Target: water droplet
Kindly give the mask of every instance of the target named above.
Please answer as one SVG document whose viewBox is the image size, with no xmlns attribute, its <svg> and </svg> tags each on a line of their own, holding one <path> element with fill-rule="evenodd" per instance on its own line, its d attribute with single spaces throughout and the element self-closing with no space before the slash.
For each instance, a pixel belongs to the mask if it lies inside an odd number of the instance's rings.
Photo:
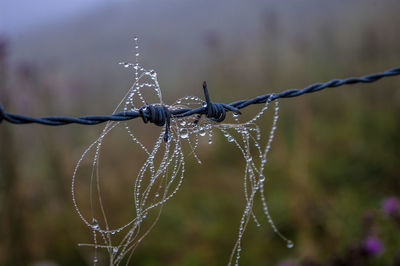
<svg viewBox="0 0 400 266">
<path fill-rule="evenodd" d="M 94 263 L 97 263 L 98 261 L 97 257 L 96 256 L 93 260 Z"/>
<path fill-rule="evenodd" d="M 188 138 L 189 136 L 188 130 L 186 128 L 182 128 L 180 131 L 180 137 L 183 138 Z"/>
<path fill-rule="evenodd" d="M 186 121 L 184 120 L 183 119 L 180 123 L 181 126 L 185 126 L 186 125 Z"/>
<path fill-rule="evenodd" d="M 264 175 L 260 175 L 259 180 L 260 182 L 264 182 L 265 180 L 265 176 Z"/>
<path fill-rule="evenodd" d="M 238 113 L 234 113 L 231 115 L 235 118 L 239 116 L 239 114 Z"/>
<path fill-rule="evenodd" d="M 114 246 L 113 251 L 114 254 L 118 252 L 118 247 L 115 247 Z"/>
<path fill-rule="evenodd" d="M 207 107 L 207 102 L 202 102 L 202 106 L 205 107 Z"/>
<path fill-rule="evenodd" d="M 293 242 L 289 240 L 287 242 L 287 248 L 293 248 L 294 246 Z"/>
<path fill-rule="evenodd" d="M 138 37 L 136 36 L 134 36 L 134 41 L 137 41 L 138 39 Z"/>
<path fill-rule="evenodd" d="M 200 127 L 199 130 L 199 135 L 201 136 L 205 136 L 206 135 L 206 131 L 205 131 L 204 127 Z"/>
<path fill-rule="evenodd" d="M 139 53 L 136 53 L 135 55 L 136 57 L 139 56 Z"/>
<path fill-rule="evenodd" d="M 155 197 L 158 198 L 159 196 L 158 192 L 157 194 L 156 192 Z"/>
<path fill-rule="evenodd" d="M 262 161 L 262 164 L 264 164 L 268 161 L 266 159 L 262 159 L 261 163 Z"/>
<path fill-rule="evenodd" d="M 209 128 L 208 135 L 209 137 L 208 144 L 212 144 L 212 140 L 213 134 L 212 130 L 211 125 L 208 125 L 208 130 Z"/>
<path fill-rule="evenodd" d="M 228 142 L 233 142 L 234 140 L 234 138 L 230 136 L 227 138 Z"/>
</svg>

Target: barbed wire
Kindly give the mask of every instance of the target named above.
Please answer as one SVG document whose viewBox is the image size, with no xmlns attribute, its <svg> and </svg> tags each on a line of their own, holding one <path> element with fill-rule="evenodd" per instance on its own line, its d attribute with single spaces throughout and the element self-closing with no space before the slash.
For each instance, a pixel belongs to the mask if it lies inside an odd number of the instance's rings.
<svg viewBox="0 0 400 266">
<path fill-rule="evenodd" d="M 142 107 L 137 111 L 128 111 L 120 112 L 109 115 L 100 115 L 76 117 L 56 116 L 33 117 L 6 112 L 0 103 L 0 123 L 4 120 L 13 124 L 25 124 L 34 123 L 46 125 L 57 126 L 72 124 L 94 125 L 110 121 L 125 121 L 141 117 L 145 123 L 150 122 L 160 126 L 167 124 L 166 137 L 168 139 L 168 130 L 170 117 L 175 117 L 177 118 L 190 116 L 196 114 L 200 116 L 205 115 L 210 119 L 219 122 L 224 120 L 226 112 L 231 111 L 240 114 L 239 110 L 251 105 L 264 103 L 267 101 L 273 101 L 279 98 L 287 98 L 296 97 L 308 93 L 316 92 L 328 88 L 337 87 L 348 84 L 365 83 L 371 83 L 385 77 L 400 75 L 400 66 L 392 69 L 382 72 L 359 77 L 354 77 L 343 79 L 334 79 L 324 83 L 316 83 L 308 86 L 302 89 L 291 89 L 278 93 L 264 94 L 251 99 L 241 100 L 228 104 L 211 102 L 209 96 L 206 81 L 203 85 L 206 102 L 202 107 L 196 108 L 184 108 L 171 110 L 164 106 L 159 106 L 147 105 Z"/>
</svg>

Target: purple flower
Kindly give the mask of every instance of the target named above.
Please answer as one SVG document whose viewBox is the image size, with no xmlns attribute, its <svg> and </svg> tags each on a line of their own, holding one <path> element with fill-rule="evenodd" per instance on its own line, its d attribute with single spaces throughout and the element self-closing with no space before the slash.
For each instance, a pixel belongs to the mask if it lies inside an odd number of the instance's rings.
<svg viewBox="0 0 400 266">
<path fill-rule="evenodd" d="M 398 199 L 395 197 L 391 197 L 384 199 L 384 200 L 382 204 L 382 208 L 383 212 L 389 215 L 393 215 L 397 213 L 399 211 L 400 207 L 400 205 Z"/>
<path fill-rule="evenodd" d="M 363 250 L 369 255 L 376 256 L 380 254 L 383 250 L 383 245 L 381 241 L 375 236 L 368 236 L 364 241 L 362 245 L 363 245 Z"/>
</svg>

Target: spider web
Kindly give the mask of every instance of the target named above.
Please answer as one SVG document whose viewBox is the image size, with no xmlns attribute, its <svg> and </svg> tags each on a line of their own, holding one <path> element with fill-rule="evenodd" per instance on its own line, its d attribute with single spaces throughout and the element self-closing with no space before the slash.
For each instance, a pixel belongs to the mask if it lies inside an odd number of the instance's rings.
<svg viewBox="0 0 400 266">
<path fill-rule="evenodd" d="M 93 265 L 98 263 L 98 249 L 105 250 L 108 255 L 110 265 L 119 265 L 124 262 L 128 265 L 137 246 L 148 234 L 159 220 L 164 204 L 176 194 L 182 184 L 185 170 L 185 156 L 182 148 L 183 144 L 188 145 L 190 149 L 190 156 L 194 156 L 199 164 L 201 162 L 196 153 L 200 137 L 208 136 L 208 143 L 213 144 L 213 131 L 220 131 L 229 143 L 233 143 L 240 151 L 246 163 L 243 176 L 244 192 L 246 204 L 240 220 L 238 235 L 228 263 L 238 265 L 241 252 L 241 241 L 246 228 L 251 219 L 260 227 L 260 223 L 253 211 L 253 207 L 256 196 L 260 197 L 267 220 L 273 230 L 287 243 L 287 247 L 293 247 L 293 243 L 282 235 L 275 225 L 270 215 L 264 194 L 264 185 L 265 177 L 263 172 L 275 133 L 279 110 L 279 102 L 275 100 L 273 122 L 265 148 L 261 146 L 261 136 L 260 129 L 255 122 L 267 111 L 271 102 L 272 95 L 260 111 L 253 118 L 241 124 L 237 115 L 233 113 L 234 123 L 229 124 L 219 123 L 196 115 L 180 118 L 172 116 L 168 142 L 162 141 L 166 128 L 162 129 L 152 146 L 146 145 L 139 139 L 129 122 L 111 121 L 106 124 L 99 137 L 84 151 L 75 168 L 72 179 L 72 194 L 73 204 L 80 218 L 91 231 L 93 238 L 93 243 L 82 243 L 78 246 L 88 246 L 94 248 Z M 117 128 L 122 128 L 127 132 L 131 141 L 144 152 L 144 162 L 132 183 L 133 201 L 132 199 L 133 216 L 121 226 L 112 228 L 103 201 L 103 196 L 101 182 L 102 178 L 99 169 L 101 152 L 105 137 Z M 119 63 L 125 67 L 133 69 L 135 77 L 134 82 L 114 111 L 114 113 L 122 111 L 138 111 L 143 106 L 147 106 L 146 95 L 150 94 L 155 101 L 152 106 L 164 106 L 171 110 L 186 108 L 195 108 L 207 105 L 201 98 L 194 96 L 188 96 L 178 99 L 171 105 L 166 105 L 163 101 L 157 74 L 154 70 L 147 70 L 139 65 L 138 41 L 135 37 L 135 63 Z M 85 158 L 89 156 L 94 153 L 90 164 L 88 201 L 90 208 L 89 215 L 84 215 L 81 210 L 80 203 L 76 194 L 78 174 Z M 151 217 L 151 221 L 144 222 Z"/>
</svg>

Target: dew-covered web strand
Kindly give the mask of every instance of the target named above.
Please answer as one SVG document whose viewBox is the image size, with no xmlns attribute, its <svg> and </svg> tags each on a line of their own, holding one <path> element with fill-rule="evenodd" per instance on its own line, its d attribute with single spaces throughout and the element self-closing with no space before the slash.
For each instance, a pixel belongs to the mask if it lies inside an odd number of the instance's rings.
<svg viewBox="0 0 400 266">
<path fill-rule="evenodd" d="M 246 207 L 242 215 L 239 228 L 238 237 L 232 251 L 228 265 L 231 265 L 235 258 L 235 265 L 238 265 L 241 249 L 241 241 L 251 216 L 258 227 L 259 223 L 253 211 L 254 199 L 255 195 L 259 190 L 264 212 L 268 222 L 275 233 L 287 243 L 287 247 L 289 248 L 293 247 L 293 243 L 281 234 L 274 223 L 269 213 L 265 197 L 263 188 L 265 177 L 263 173 L 264 167 L 267 161 L 267 155 L 271 147 L 275 132 L 277 127 L 277 123 L 279 115 L 279 101 L 275 102 L 272 125 L 269 134 L 265 148 L 262 150 L 259 142 L 260 138 L 260 134 L 258 126 L 253 124 L 268 108 L 270 102 L 270 98 L 259 113 L 257 113 L 255 117 L 244 123 L 240 124 L 236 115 L 233 116 L 237 124 L 223 124 L 215 126 L 219 128 L 227 140 L 235 144 L 241 152 L 246 162 L 243 179 L 244 187 L 244 191 L 246 203 Z M 252 141 L 259 158 L 260 165 L 258 168 L 253 159 L 250 141 Z M 227 131 L 230 129 L 235 129 L 241 139 L 240 143 L 232 134 Z M 256 139 L 250 131 L 255 131 L 257 136 Z M 252 125 L 256 126 L 253 128 L 250 126 Z"/>
<path fill-rule="evenodd" d="M 93 261 L 95 265 L 97 261 L 96 249 L 99 245 L 97 239 L 97 232 L 101 235 L 103 240 L 108 245 L 100 245 L 103 247 L 108 247 L 109 253 L 115 253 L 115 247 L 113 247 L 111 252 L 111 239 L 110 235 L 120 231 L 132 224 L 134 224 L 133 228 L 128 232 L 126 240 L 128 244 L 134 240 L 139 230 L 139 226 L 136 226 L 138 218 L 140 219 L 141 215 L 140 211 L 145 204 L 148 196 L 147 192 L 142 199 L 142 206 L 137 206 L 137 217 L 133 219 L 123 226 L 116 229 L 110 230 L 101 197 L 100 183 L 99 162 L 100 153 L 103 140 L 106 135 L 120 123 L 118 122 L 108 122 L 105 127 L 100 137 L 87 148 L 78 162 L 74 172 L 72 186 L 73 201 L 75 208 L 79 215 L 86 225 L 92 229 L 94 242 L 95 254 Z M 82 161 L 86 155 L 95 145 L 95 155 L 93 159 L 90 181 L 90 207 L 92 219 L 92 223 L 89 223 L 83 216 L 79 209 L 75 195 L 75 187 L 78 168 L 80 167 Z M 138 85 L 142 77 L 151 76 L 151 78 L 154 82 L 154 88 L 160 100 L 160 106 L 162 103 L 161 95 L 155 73 L 148 71 L 142 73 L 138 76 L 138 70 L 145 70 L 139 67 L 137 60 L 135 66 L 135 81 L 128 92 L 123 98 L 114 111 L 114 114 L 124 102 L 125 100 L 124 111 L 127 111 L 127 105 L 133 102 L 134 95 L 138 95 L 144 104 L 144 100 L 139 89 L 143 87 L 142 84 Z M 105 225 L 105 230 L 100 227 L 94 214 L 93 185 L 94 180 L 97 184 L 96 188 L 97 190 L 98 200 Z M 149 156 L 150 154 L 140 141 L 136 139 L 130 130 L 128 132 L 134 142 L 140 145 Z M 150 166 L 150 171 L 153 177 L 154 175 L 154 167 L 152 159 L 148 158 L 145 167 Z M 153 152 L 153 156 L 157 151 L 161 142 L 159 140 Z M 161 170 L 157 169 L 157 175 L 159 175 Z M 153 204 L 150 208 L 154 207 L 159 204 Z M 110 258 L 110 263 L 112 263 L 114 259 Z M 163 203 L 166 199 L 165 197 L 162 200 Z M 132 109 L 136 108 L 132 104 Z M 163 158 L 163 162 L 165 162 L 166 158 Z M 127 122 L 123 124 L 127 126 Z M 165 153 L 163 157 L 167 156 Z M 117 253 L 119 248 L 117 246 Z M 126 67 L 131 65 L 125 65 Z M 151 186 L 154 180 L 152 180 Z M 144 84 L 149 85 L 149 83 Z"/>
<path fill-rule="evenodd" d="M 246 203 L 246 207 L 243 212 L 242 217 L 240 221 L 238 236 L 237 240 L 233 248 L 228 265 L 231 265 L 234 254 L 236 253 L 236 262 L 237 264 L 240 257 L 241 245 L 241 240 L 249 220 L 251 216 L 253 203 L 254 201 L 254 196 L 257 190 L 254 185 L 254 178 L 253 171 L 249 165 L 250 159 L 251 157 L 249 147 L 249 141 L 248 143 L 249 138 L 247 130 L 241 130 L 245 132 L 243 136 L 242 134 L 243 148 L 239 144 L 236 139 L 226 132 L 225 131 L 224 135 L 228 140 L 230 142 L 234 142 L 237 147 L 241 150 L 246 163 L 244 178 L 245 195 Z M 247 184 L 248 180 L 252 186 L 251 185 L 252 190 L 250 195 L 247 195 Z"/>
<path fill-rule="evenodd" d="M 101 194 L 100 177 L 100 172 L 99 168 L 100 162 L 100 155 L 102 142 L 104 138 L 104 136 L 98 143 L 97 147 L 96 148 L 96 153 L 94 161 L 93 160 L 92 170 L 93 172 L 93 167 L 96 167 L 95 172 L 96 170 L 96 186 L 98 202 L 101 212 L 106 231 L 110 230 L 107 217 L 104 206 Z M 96 218 L 95 220 L 94 212 L 92 189 L 93 184 L 91 181 L 90 186 L 90 196 L 92 219 L 93 224 L 95 224 Z M 99 232 L 104 242 L 111 246 L 112 246 L 112 242 L 111 237 L 109 232 L 105 233 Z M 96 234 L 94 230 L 93 234 L 94 238 L 96 238 Z M 112 256 L 110 256 L 110 263 L 112 263 Z M 97 239 L 94 239 L 95 244 L 97 245 Z M 108 252 L 110 253 L 111 252 L 110 248 L 108 248 Z M 95 245 L 95 247 L 97 253 L 97 248 Z M 110 125 L 106 125 L 106 127 L 108 126 Z"/>
<path fill-rule="evenodd" d="M 277 128 L 277 123 L 279 116 L 279 102 L 277 99 L 275 102 L 273 121 L 270 132 L 269 136 L 264 152 L 260 158 L 261 159 L 260 176 L 260 193 L 263 206 L 264 212 L 267 218 L 267 220 L 274 232 L 283 240 L 287 243 L 287 248 L 292 248 L 293 246 L 293 242 L 285 237 L 278 229 L 273 221 L 273 220 L 269 212 L 268 206 L 266 202 L 264 191 L 264 185 L 265 177 L 263 174 L 264 166 L 267 162 L 267 155 L 271 147 L 272 142 L 274 138 L 275 132 Z"/>
<path fill-rule="evenodd" d="M 148 230 L 142 235 L 138 241 L 127 250 L 125 251 L 128 252 L 131 250 L 131 254 L 129 256 L 128 261 L 129 261 L 132 255 L 134 250 L 137 246 L 142 240 L 151 230 L 154 227 L 158 220 L 160 216 L 162 208 L 162 203 L 160 209 L 158 212 L 156 219 L 152 224 Z M 169 188 L 170 184 L 168 184 L 165 188 L 163 196 L 163 201 L 164 201 L 167 194 L 167 192 Z"/>
<path fill-rule="evenodd" d="M 102 133 L 100 137 L 91 144 L 89 146 L 83 153 L 76 166 L 73 174 L 71 188 L 72 186 L 72 194 L 73 204 L 78 214 L 83 221 L 87 226 L 92 227 L 92 224 L 87 221 L 84 217 L 80 211 L 78 206 L 77 203 L 75 195 L 75 186 L 76 182 L 77 172 L 83 160 L 87 154 L 94 146 L 97 143 L 107 134 L 119 124 L 119 122 L 114 122 L 107 130 Z"/>
<path fill-rule="evenodd" d="M 149 209 L 154 207 L 158 205 L 161 205 L 176 192 L 180 185 L 181 180 L 175 190 L 168 196 L 166 192 L 169 188 L 172 182 L 180 171 L 182 171 L 182 178 L 183 176 L 183 156 L 179 161 L 179 167 L 177 168 L 175 163 L 174 169 L 171 182 L 166 186 L 163 197 L 161 201 L 148 207 L 144 212 L 145 212 Z M 151 190 L 151 186 L 154 182 L 158 175 L 163 171 L 159 170 L 164 166 L 168 167 L 168 166 L 177 154 L 179 149 L 176 147 L 170 160 L 166 159 L 168 155 L 167 150 L 164 155 L 159 169 L 155 172 L 154 168 L 151 166 L 152 179 L 147 191 Z M 151 152 L 147 161 L 144 166 L 145 168 L 149 165 L 152 165 L 152 161 L 154 158 L 155 151 L 158 150 L 161 143 L 161 134 L 154 148 L 153 152 Z M 128 239 L 127 243 L 125 246 L 125 248 L 121 254 L 122 256 L 131 249 L 133 251 L 134 247 L 139 243 L 144 236 L 148 234 L 149 230 L 138 240 L 129 247 L 128 246 L 129 243 L 132 242 L 132 239 Z M 141 202 L 143 203 L 138 206 L 138 202 L 136 199 L 136 205 L 138 210 L 143 209 L 146 200 L 149 194 L 145 192 L 142 196 Z M 140 180 L 136 184 L 136 189 L 138 189 L 141 181 L 143 177 L 142 174 L 144 173 L 145 169 L 142 168 L 139 174 L 137 181 Z M 141 194 L 136 192 L 135 196 L 139 196 Z M 169 146 L 165 147 L 168 151 Z M 167 161 L 166 165 L 163 164 Z"/>
<path fill-rule="evenodd" d="M 240 144 L 232 135 L 227 132 L 226 128 L 232 128 L 232 125 L 226 126 L 222 125 L 217 127 L 222 131 L 223 135 L 227 138 L 228 142 L 233 142 L 239 149 L 242 153 L 246 161 L 246 165 L 244 179 L 245 194 L 246 202 L 246 206 L 245 210 L 242 215 L 239 229 L 238 238 L 234 246 L 228 265 L 230 265 L 232 261 L 233 257 L 236 251 L 238 257 L 240 257 L 240 244 L 243 233 L 247 225 L 248 219 L 249 218 L 248 213 L 252 205 L 253 195 L 247 196 L 247 191 L 246 187 L 248 177 L 247 173 L 248 165 L 249 149 L 245 146 L 248 139 L 248 135 L 247 137 L 245 133 L 242 137 L 244 147 L 242 148 Z M 243 126 L 237 125 L 241 128 Z M 245 131 L 247 130 L 242 130 Z M 253 193 L 254 195 L 254 190 Z"/>
<path fill-rule="evenodd" d="M 268 206 L 266 202 L 264 191 L 264 182 L 261 182 L 260 187 L 261 193 L 260 193 L 264 211 L 269 223 L 273 230 L 279 237 L 285 241 L 288 248 L 293 248 L 294 245 L 292 241 L 288 239 L 279 231 L 274 222 L 269 212 Z M 263 163 L 264 165 L 267 161 L 267 153 L 269 152 L 277 127 L 277 123 L 279 116 L 279 102 L 276 100 L 275 104 L 273 122 L 270 133 L 268 141 L 263 156 Z"/>
</svg>

